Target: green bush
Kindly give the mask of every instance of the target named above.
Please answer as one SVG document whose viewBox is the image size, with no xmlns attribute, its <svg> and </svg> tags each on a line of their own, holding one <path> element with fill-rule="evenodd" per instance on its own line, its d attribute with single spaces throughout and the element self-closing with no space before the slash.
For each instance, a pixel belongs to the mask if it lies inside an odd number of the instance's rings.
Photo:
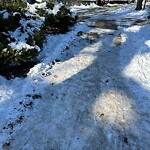
<svg viewBox="0 0 150 150">
<path fill-rule="evenodd" d="M 14 49 L 13 50 L 10 46 L 6 46 L 8 47 L 0 51 L 0 64 L 2 65 L 1 67 L 5 69 L 10 67 L 13 66 L 22 65 L 20 64 L 25 63 L 29 61 L 34 61 L 33 57 L 34 58 L 38 56 L 37 55 L 40 53 L 35 49 L 34 48 L 32 49 L 24 49 L 24 47 L 21 51 Z M 0 48 L 4 46 L 0 44 Z"/>
<path fill-rule="evenodd" d="M 20 21 L 22 19 L 27 20 L 32 18 L 26 18 L 25 12 L 27 11 L 25 3 L 17 2 L 8 2 L 8 3 L 4 5 L 0 5 L 0 9 L 2 12 L 0 15 L 0 65 L 1 69 L 5 69 L 10 67 L 13 66 L 22 65 L 20 64 L 25 63 L 29 61 L 34 61 L 39 53 L 40 52 L 36 49 L 34 47 L 34 44 L 28 45 L 33 46 L 33 48 L 27 49 L 28 48 L 23 48 L 20 50 L 14 49 L 8 45 L 12 42 L 17 42 L 17 39 L 13 38 L 15 37 L 12 37 L 10 32 L 14 32 L 16 29 L 20 29 L 20 34 L 24 33 L 25 32 L 23 26 L 21 26 Z M 4 15 L 7 11 L 8 17 L 4 18 Z M 25 40 L 28 41 L 30 40 L 30 36 Z M 4 10 L 6 11 L 3 11 Z"/>
<path fill-rule="evenodd" d="M 6 4 L 0 3 L 0 11 L 5 10 L 6 10 L 10 13 L 15 12 L 25 12 L 25 10 L 27 7 L 27 3 L 23 2 L 18 2 L 20 1 L 15 2 L 12 1 L 8 2 L 4 3 Z"/>
<path fill-rule="evenodd" d="M 77 16 L 73 17 L 72 14 L 69 9 L 68 9 L 64 6 L 62 6 L 59 11 L 58 11 L 56 15 L 52 14 L 45 13 L 45 26 L 48 32 L 49 31 L 51 33 L 56 34 L 60 33 L 64 33 L 68 31 L 69 31 L 70 27 L 74 25 L 75 24 L 77 20 Z"/>
<path fill-rule="evenodd" d="M 38 45 L 42 50 L 43 44 L 44 39 L 45 41 L 46 36 L 46 32 L 44 28 L 40 28 L 42 29 L 40 31 L 36 31 L 34 35 L 35 46 L 36 45 Z"/>
<path fill-rule="evenodd" d="M 4 32 L 13 31 L 20 26 L 20 23 L 19 22 L 22 17 L 21 14 L 17 13 L 19 14 L 12 15 L 14 14 L 9 14 L 8 18 L 3 18 L 2 13 L 0 16 L 0 32 Z"/>
<path fill-rule="evenodd" d="M 48 0 L 46 4 L 46 7 L 52 10 L 54 6 L 54 4 L 53 0 Z"/>
<path fill-rule="evenodd" d="M 46 5 L 46 9 L 41 8 L 37 8 L 37 12 L 35 13 L 31 13 L 31 15 L 26 15 L 27 10 L 27 6 L 25 3 L 19 2 L 8 2 L 8 3 L 4 5 L 0 4 L 0 12 L 1 10 L 0 17 L 0 67 L 4 69 L 8 68 L 12 66 L 15 66 L 23 64 L 27 62 L 35 61 L 40 51 L 38 50 L 42 49 L 43 43 L 46 37 L 46 34 L 49 33 L 57 34 L 62 33 L 69 31 L 69 28 L 75 24 L 77 19 L 76 17 L 72 17 L 72 14 L 69 9 L 68 9 L 64 6 L 62 6 L 56 15 L 48 13 L 48 9 L 49 9 L 53 10 L 54 6 L 53 0 L 49 0 Z M 21 34 L 16 36 L 20 36 L 25 33 L 27 34 L 27 35 L 23 42 L 24 42 L 29 45 L 29 48 L 16 49 L 11 47 L 9 44 L 13 42 L 16 43 L 20 42 L 18 37 L 14 37 L 10 34 L 14 32 Z M 39 17 L 45 17 L 45 21 L 40 25 L 34 23 L 34 21 L 39 20 L 40 22 L 41 18 Z M 7 12 L 8 16 L 4 18 L 4 14 Z M 21 20 L 25 22 L 23 24 L 19 21 Z M 29 20 L 33 20 L 31 22 L 27 21 Z M 32 31 L 28 33 L 27 31 Z"/>
<path fill-rule="evenodd" d="M 41 16 L 44 16 L 45 18 L 45 28 L 48 33 L 57 34 L 61 33 L 65 33 L 65 32 L 69 31 L 70 27 L 74 25 L 75 24 L 77 20 L 77 16 L 75 16 L 73 17 L 71 12 L 64 4 L 57 13 L 56 15 L 52 14 L 53 13 L 49 13 L 44 9 L 37 9 L 37 13 Z M 54 6 L 54 4 L 53 0 L 49 0 L 46 5 L 47 9 L 49 9 L 53 10 Z"/>
</svg>

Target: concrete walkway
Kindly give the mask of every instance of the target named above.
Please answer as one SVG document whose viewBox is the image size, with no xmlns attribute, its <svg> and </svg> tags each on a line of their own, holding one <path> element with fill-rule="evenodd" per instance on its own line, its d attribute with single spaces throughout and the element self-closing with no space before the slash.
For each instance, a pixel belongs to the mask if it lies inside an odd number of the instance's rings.
<svg viewBox="0 0 150 150">
<path fill-rule="evenodd" d="M 31 114 L 22 124 L 22 128 L 14 133 L 12 145 L 6 149 L 14 150 L 91 150 L 148 150 L 150 146 L 149 140 L 144 137 L 150 137 L 143 125 L 141 127 L 141 117 L 138 113 L 136 105 L 136 98 L 134 94 L 125 83 L 125 80 L 120 69 L 119 53 L 122 42 L 120 31 L 116 30 L 117 24 L 114 29 L 107 23 L 111 23 L 105 20 L 95 24 L 95 20 L 87 19 L 86 21 L 94 27 L 86 32 L 79 32 L 77 38 L 70 45 L 68 49 L 62 53 L 62 57 L 61 62 L 56 63 L 51 70 L 51 76 L 46 77 L 47 83 L 41 102 L 34 106 L 34 109 L 29 113 Z"/>
</svg>

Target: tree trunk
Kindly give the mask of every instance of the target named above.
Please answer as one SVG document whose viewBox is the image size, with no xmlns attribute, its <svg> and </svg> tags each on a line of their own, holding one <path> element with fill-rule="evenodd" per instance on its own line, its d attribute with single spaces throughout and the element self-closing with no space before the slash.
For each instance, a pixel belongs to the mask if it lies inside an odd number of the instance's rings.
<svg viewBox="0 0 150 150">
<path fill-rule="evenodd" d="M 147 0 L 144 0 L 143 9 L 144 10 L 145 9 Z"/>
<path fill-rule="evenodd" d="M 142 8 L 142 4 L 143 0 L 137 0 L 136 9 L 134 10 L 141 10 Z"/>
</svg>

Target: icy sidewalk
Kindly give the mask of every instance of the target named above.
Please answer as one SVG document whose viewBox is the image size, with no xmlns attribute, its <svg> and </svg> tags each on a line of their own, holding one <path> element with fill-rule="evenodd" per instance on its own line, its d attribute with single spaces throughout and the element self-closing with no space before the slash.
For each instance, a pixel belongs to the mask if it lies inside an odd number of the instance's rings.
<svg viewBox="0 0 150 150">
<path fill-rule="evenodd" d="M 147 67 L 150 66 L 149 62 L 148 35 L 149 25 L 138 27 L 140 26 L 125 27 L 120 26 L 119 30 L 115 30 L 96 28 L 92 28 L 84 26 L 81 30 L 74 31 L 68 34 L 57 37 L 52 37 L 48 38 L 48 42 L 40 58 L 44 62 L 39 64 L 32 69 L 26 79 L 16 79 L 11 81 L 1 80 L 1 88 L 3 100 L 0 104 L 1 121 L 0 130 L 1 135 L 0 139 L 3 149 L 34 150 L 97 150 L 107 150 L 114 149 L 118 150 L 129 149 L 141 149 L 148 150 L 150 145 L 149 140 L 150 136 L 149 115 L 149 94 L 148 87 L 141 85 L 142 81 L 149 83 L 149 79 L 148 68 L 144 69 L 144 74 L 147 78 L 143 78 L 142 74 L 143 68 L 142 64 L 146 64 Z M 139 68 L 135 62 L 138 62 L 137 58 L 142 69 L 138 71 L 139 74 L 136 72 Z M 141 91 L 146 93 L 145 97 L 141 98 Z M 141 46 L 136 44 L 137 36 Z M 128 11 L 124 10 L 123 15 Z M 62 43 L 58 40 L 60 39 L 64 42 Z M 112 14 L 107 17 L 110 19 Z M 143 80 L 138 81 L 139 77 Z M 52 66 L 50 61 L 53 61 Z M 144 41 L 146 41 L 146 46 Z M 57 48 L 55 52 L 56 45 Z M 136 84 L 136 93 L 135 87 Z"/>
</svg>

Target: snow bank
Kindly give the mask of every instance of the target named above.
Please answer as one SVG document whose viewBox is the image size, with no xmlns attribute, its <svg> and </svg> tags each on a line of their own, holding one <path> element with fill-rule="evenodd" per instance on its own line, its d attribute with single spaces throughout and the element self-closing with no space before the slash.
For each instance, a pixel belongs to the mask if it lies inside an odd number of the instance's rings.
<svg viewBox="0 0 150 150">
<path fill-rule="evenodd" d="M 149 25 L 144 25 L 142 26 L 134 26 L 127 28 L 124 30 L 124 34 L 128 37 L 126 42 L 119 48 L 121 48 L 120 55 L 120 60 L 121 64 L 122 74 L 126 80 L 125 81 L 128 86 L 133 92 L 136 96 L 136 98 L 139 103 L 139 109 L 143 109 L 146 112 L 150 112 L 149 109 L 150 104 L 147 104 L 147 101 L 149 101 L 150 95 L 150 69 L 149 71 L 150 65 L 150 39 L 149 35 L 150 31 Z"/>
</svg>

